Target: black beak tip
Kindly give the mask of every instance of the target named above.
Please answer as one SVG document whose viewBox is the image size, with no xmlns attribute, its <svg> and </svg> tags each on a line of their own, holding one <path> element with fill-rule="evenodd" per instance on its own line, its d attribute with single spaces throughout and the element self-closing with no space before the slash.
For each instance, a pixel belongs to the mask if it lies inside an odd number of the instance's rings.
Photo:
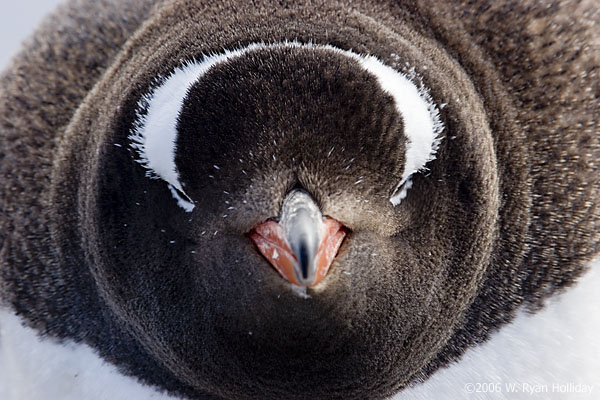
<svg viewBox="0 0 600 400">
<path fill-rule="evenodd" d="M 298 260 L 300 265 L 302 277 L 305 280 L 307 280 L 309 276 L 309 270 L 311 261 L 310 256 L 310 252 L 307 246 L 302 245 L 300 247 L 298 256 L 299 260 Z"/>
</svg>

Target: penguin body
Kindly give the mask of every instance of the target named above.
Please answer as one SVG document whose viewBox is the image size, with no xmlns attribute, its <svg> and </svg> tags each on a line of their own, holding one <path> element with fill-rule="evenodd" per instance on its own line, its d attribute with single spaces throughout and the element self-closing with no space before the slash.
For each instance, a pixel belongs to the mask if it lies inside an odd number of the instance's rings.
<svg viewBox="0 0 600 400">
<path fill-rule="evenodd" d="M 526 323 L 574 297 L 562 290 L 575 285 L 598 250 L 598 138 L 597 33 L 598 13 L 591 2 L 565 2 L 548 7 L 522 2 L 503 5 L 370 2 L 273 3 L 104 1 L 68 4 L 46 22 L 2 76 L 0 112 L 2 135 L 2 263 L 0 271 L 3 341 L 21 337 L 51 348 L 62 345 L 108 362 L 97 369 L 148 396 L 201 399 L 284 398 L 383 398 L 433 394 L 461 366 L 476 369 L 478 359 L 517 322 Z M 281 225 L 291 191 L 305 192 L 324 217 L 341 223 L 345 237 L 333 262 L 324 266 L 323 281 L 299 288 L 268 264 L 278 257 L 256 249 L 248 235 L 267 221 Z M 519 21 L 519 31 L 505 30 L 507 16 Z M 545 306 L 551 304 L 531 317 L 516 313 Z M 588 363 L 581 374 L 598 371 L 598 364 Z M 2 348 L 2 363 L 9 364 L 11 351 Z M 577 27 L 565 19 L 566 15 L 578 16 Z"/>
</svg>

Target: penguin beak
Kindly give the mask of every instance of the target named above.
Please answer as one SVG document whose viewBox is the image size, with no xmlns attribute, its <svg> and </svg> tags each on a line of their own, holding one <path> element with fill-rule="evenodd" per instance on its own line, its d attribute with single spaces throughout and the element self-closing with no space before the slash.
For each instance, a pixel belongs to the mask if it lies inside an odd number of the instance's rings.
<svg viewBox="0 0 600 400">
<path fill-rule="evenodd" d="M 250 237 L 260 252 L 275 268 L 283 277 L 295 285 L 304 286 L 313 286 L 319 283 L 326 275 L 346 235 L 346 231 L 341 223 L 331 218 L 324 218 L 317 205 L 308 193 L 299 189 L 290 192 L 284 200 L 279 221 L 269 220 L 256 226 L 250 233 Z"/>
</svg>

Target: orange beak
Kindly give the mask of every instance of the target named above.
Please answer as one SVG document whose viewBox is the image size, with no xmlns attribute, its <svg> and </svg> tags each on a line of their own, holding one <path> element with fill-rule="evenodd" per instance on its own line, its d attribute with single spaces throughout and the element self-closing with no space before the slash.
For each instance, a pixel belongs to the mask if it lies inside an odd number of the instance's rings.
<svg viewBox="0 0 600 400">
<path fill-rule="evenodd" d="M 307 282 L 302 280 L 299 272 L 301 268 L 299 264 L 298 256 L 293 252 L 287 240 L 282 226 L 277 221 L 269 220 L 256 226 L 250 233 L 250 237 L 260 252 L 269 262 L 285 279 L 294 284 L 300 286 L 313 286 L 319 283 L 326 275 L 346 235 L 346 231 L 341 223 L 334 219 L 330 218 L 326 218 L 323 222 L 323 237 L 316 253 L 314 260 L 315 269 L 314 280 Z"/>
<path fill-rule="evenodd" d="M 269 220 L 256 226 L 250 233 L 250 237 L 260 252 L 275 268 L 283 277 L 295 285 L 304 286 L 312 286 L 318 284 L 326 275 L 346 235 L 346 231 L 342 224 L 334 219 L 323 217 L 317 204 L 307 192 L 301 189 L 295 189 L 288 194 L 283 202 L 279 222 Z"/>
</svg>

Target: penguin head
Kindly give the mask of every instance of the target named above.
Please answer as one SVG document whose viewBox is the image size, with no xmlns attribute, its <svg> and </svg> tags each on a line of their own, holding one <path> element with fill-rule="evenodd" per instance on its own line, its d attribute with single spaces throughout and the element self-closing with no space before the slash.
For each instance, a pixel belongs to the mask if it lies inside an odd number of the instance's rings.
<svg viewBox="0 0 600 400">
<path fill-rule="evenodd" d="M 69 129 L 88 132 L 89 158 L 74 156 L 81 164 L 60 182 L 67 189 L 75 174 L 80 174 L 79 202 L 68 203 L 72 197 L 55 198 L 62 215 L 81 219 L 83 246 L 96 287 L 111 315 L 128 329 L 152 358 L 191 391 L 233 398 L 328 398 L 332 393 L 347 398 L 384 398 L 412 382 L 435 357 L 454 332 L 455 326 L 472 300 L 484 268 L 484 258 L 473 255 L 490 247 L 488 235 L 474 247 L 462 240 L 474 226 L 487 227 L 492 214 L 485 211 L 496 182 L 478 168 L 488 160 L 476 155 L 488 150 L 485 127 L 479 130 L 479 144 L 464 151 L 479 161 L 458 167 L 447 160 L 449 142 L 441 137 L 450 129 L 475 131 L 462 116 L 482 113 L 478 101 L 466 101 L 451 120 L 446 118 L 448 95 L 453 95 L 430 59 L 416 69 L 413 59 L 396 56 L 400 48 L 355 51 L 341 40 L 336 43 L 282 40 L 256 41 L 207 52 L 170 52 L 162 67 L 152 68 L 148 47 L 134 56 L 127 54 L 103 79 Z M 452 77 L 463 84 L 468 81 L 458 73 Z M 82 146 L 72 146 L 75 155 Z"/>
<path fill-rule="evenodd" d="M 377 375 L 381 380 L 390 364 L 407 357 L 403 343 L 410 344 L 423 330 L 433 287 L 422 270 L 415 274 L 415 267 L 429 252 L 397 237 L 419 216 L 418 205 L 403 206 L 413 176 L 425 170 L 438 149 L 442 127 L 438 110 L 423 84 L 388 66 L 376 58 L 331 46 L 291 43 L 252 44 L 242 48 L 187 61 L 166 76 L 157 78 L 152 88 L 140 99 L 130 141 L 132 155 L 145 171 L 146 199 L 137 199 L 155 210 L 150 219 L 142 206 L 134 219 L 145 223 L 129 225 L 143 243 L 127 244 L 128 263 L 135 264 L 155 306 L 142 311 L 152 313 L 154 340 L 167 341 L 170 366 L 188 379 L 201 379 L 205 360 L 213 359 L 233 375 L 252 377 L 250 381 L 273 380 L 306 394 L 304 386 L 343 387 Z M 407 368 L 410 363 L 396 362 L 396 367 Z"/>
</svg>

